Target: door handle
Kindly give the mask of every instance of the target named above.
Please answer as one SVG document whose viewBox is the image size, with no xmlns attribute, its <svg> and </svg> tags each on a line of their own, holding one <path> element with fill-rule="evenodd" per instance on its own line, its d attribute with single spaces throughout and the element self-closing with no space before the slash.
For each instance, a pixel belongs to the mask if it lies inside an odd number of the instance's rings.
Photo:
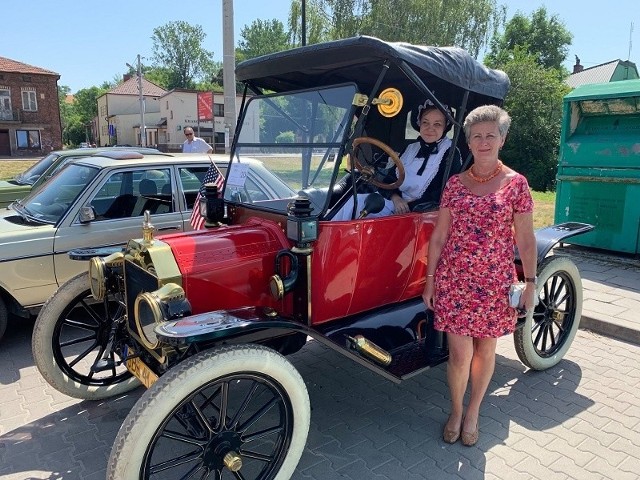
<svg viewBox="0 0 640 480">
<path fill-rule="evenodd" d="M 164 226 L 166 227 L 161 227 L 156 230 L 160 231 L 165 231 L 176 230 L 180 230 L 180 226 Z"/>
</svg>

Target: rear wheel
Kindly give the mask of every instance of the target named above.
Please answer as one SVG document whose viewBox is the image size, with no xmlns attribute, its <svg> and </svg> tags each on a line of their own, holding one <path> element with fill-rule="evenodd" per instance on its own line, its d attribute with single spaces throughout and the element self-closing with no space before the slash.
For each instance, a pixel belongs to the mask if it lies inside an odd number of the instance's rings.
<svg viewBox="0 0 640 480">
<path fill-rule="evenodd" d="M 124 313 L 124 304 L 112 295 L 108 295 L 104 302 L 97 302 L 90 293 L 88 273 L 82 273 L 74 277 L 60 287 L 58 291 L 49 299 L 40 312 L 35 323 L 32 341 L 33 356 L 37 367 L 44 378 L 57 390 L 71 397 L 93 400 L 106 398 L 124 393 L 138 386 L 138 380 L 130 374 L 124 365 L 116 365 L 119 360 L 109 341 L 112 324 L 121 320 Z M 112 366 L 104 371 L 94 372 L 91 367 L 101 358 L 106 358 Z"/>
<path fill-rule="evenodd" d="M 564 356 L 568 350 L 577 332 L 581 317 L 583 299 L 582 284 L 579 272 L 574 263 L 569 258 L 551 256 L 543 260 L 538 269 L 538 279 L 537 294 L 540 302 L 527 316 L 523 326 L 514 332 L 514 339 L 516 351 L 523 364 L 535 370 L 544 370 L 556 365 Z"/>
<path fill-rule="evenodd" d="M 301 377 L 289 361 L 269 348 L 257 345 L 240 345 L 201 352 L 172 368 L 142 395 L 125 420 L 116 437 L 107 467 L 107 479 L 177 479 L 196 478 L 261 480 L 290 478 L 302 454 L 308 433 L 310 418 L 310 405 L 306 387 Z"/>
</svg>

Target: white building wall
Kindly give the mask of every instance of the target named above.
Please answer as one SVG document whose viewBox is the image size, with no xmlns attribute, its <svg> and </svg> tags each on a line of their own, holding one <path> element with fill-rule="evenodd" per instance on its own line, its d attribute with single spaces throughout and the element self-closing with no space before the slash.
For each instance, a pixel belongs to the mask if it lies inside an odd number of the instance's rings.
<svg viewBox="0 0 640 480">
<path fill-rule="evenodd" d="M 97 99 L 99 143 L 101 146 L 110 145 L 116 142 L 120 144 L 140 145 L 138 128 L 133 127 L 140 124 L 140 106 L 139 97 L 135 95 L 105 94 Z M 145 127 L 155 129 L 160 120 L 160 101 L 158 97 L 144 96 L 144 119 Z M 108 132 L 108 124 L 114 125 L 116 129 L 116 137 L 109 137 Z"/>
<path fill-rule="evenodd" d="M 158 144 L 167 144 L 167 149 L 171 151 L 180 150 L 185 138 L 183 134 L 183 129 L 188 126 L 193 128 L 196 135 L 210 139 L 214 138 L 213 133 L 224 133 L 226 139 L 227 133 L 224 116 L 216 116 L 213 121 L 198 121 L 197 110 L 197 91 L 172 91 L 160 98 L 160 119 L 166 119 L 166 130 L 159 129 L 158 136 Z M 252 108 L 252 119 L 248 122 L 252 125 L 251 132 L 246 133 L 257 139 L 259 123 L 256 114 Z M 224 95 L 221 93 L 214 93 L 213 104 L 224 105 Z M 241 96 L 236 97 L 236 108 L 238 112 L 243 101 Z M 215 130 L 211 130 L 215 124 Z"/>
</svg>

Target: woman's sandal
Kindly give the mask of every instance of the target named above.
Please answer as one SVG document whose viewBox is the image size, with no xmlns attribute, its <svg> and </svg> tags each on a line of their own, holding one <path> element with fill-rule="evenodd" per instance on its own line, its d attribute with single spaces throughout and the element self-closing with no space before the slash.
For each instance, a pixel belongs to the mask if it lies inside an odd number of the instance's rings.
<svg viewBox="0 0 640 480">
<path fill-rule="evenodd" d="M 460 429 L 454 430 L 447 429 L 448 419 L 443 430 L 443 439 L 446 443 L 453 444 L 457 442 L 461 435 L 461 425 Z"/>
<path fill-rule="evenodd" d="M 477 442 L 479 438 L 479 428 L 477 424 L 474 432 L 467 432 L 461 431 L 460 434 L 462 444 L 466 446 L 474 446 Z"/>
</svg>

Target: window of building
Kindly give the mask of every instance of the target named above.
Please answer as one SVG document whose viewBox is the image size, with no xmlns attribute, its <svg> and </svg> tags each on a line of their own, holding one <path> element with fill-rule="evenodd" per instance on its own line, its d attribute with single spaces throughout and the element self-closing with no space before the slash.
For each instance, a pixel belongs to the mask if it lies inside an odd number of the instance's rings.
<svg viewBox="0 0 640 480">
<path fill-rule="evenodd" d="M 28 111 L 37 111 L 37 97 L 35 89 L 30 89 L 22 88 L 22 98 L 23 110 Z"/>
<path fill-rule="evenodd" d="M 16 139 L 17 149 L 41 148 L 40 137 L 40 131 L 36 130 L 16 130 Z"/>
<path fill-rule="evenodd" d="M 11 106 L 11 100 L 10 91 L 8 87 L 4 87 L 0 86 L 0 120 L 12 120 L 13 116 Z"/>
<path fill-rule="evenodd" d="M 214 103 L 213 108 L 213 115 L 216 117 L 224 117 L 224 104 L 218 104 Z"/>
</svg>

